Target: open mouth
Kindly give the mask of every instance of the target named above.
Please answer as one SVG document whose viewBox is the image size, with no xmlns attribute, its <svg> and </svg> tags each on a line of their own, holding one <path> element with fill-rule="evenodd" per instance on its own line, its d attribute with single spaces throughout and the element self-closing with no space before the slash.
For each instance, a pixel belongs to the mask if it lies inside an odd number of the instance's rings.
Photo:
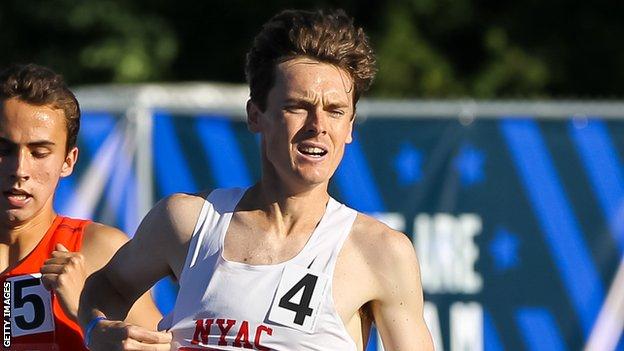
<svg viewBox="0 0 624 351">
<path fill-rule="evenodd" d="M 327 150 L 321 147 L 317 146 L 303 144 L 298 146 L 298 151 L 303 154 L 307 156 L 318 158 L 325 156 L 328 152 Z"/>
<path fill-rule="evenodd" d="M 4 191 L 3 194 L 8 201 L 11 205 L 16 207 L 20 207 L 24 206 L 27 201 L 32 197 L 30 194 L 22 190 L 16 189 L 12 189 L 8 191 Z"/>
</svg>

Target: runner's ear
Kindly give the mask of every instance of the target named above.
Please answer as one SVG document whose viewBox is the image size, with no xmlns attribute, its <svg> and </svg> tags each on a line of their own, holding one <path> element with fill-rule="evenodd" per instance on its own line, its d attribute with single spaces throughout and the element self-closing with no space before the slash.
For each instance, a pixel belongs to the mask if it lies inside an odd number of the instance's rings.
<svg viewBox="0 0 624 351">
<path fill-rule="evenodd" d="M 62 177 L 66 177 L 72 174 L 75 163 L 76 164 L 78 157 L 78 149 L 77 147 L 73 147 L 67 154 L 63 163 L 60 176 Z"/>
<path fill-rule="evenodd" d="M 251 99 L 247 101 L 246 109 L 247 113 L 247 122 L 248 130 L 253 133 L 259 133 L 261 130 L 259 120 L 260 116 L 262 113 L 257 105 L 256 105 Z"/>
<path fill-rule="evenodd" d="M 346 144 L 350 144 L 353 140 L 353 127 L 355 119 L 355 112 L 353 116 L 349 122 L 349 127 L 348 134 L 345 141 Z"/>
</svg>

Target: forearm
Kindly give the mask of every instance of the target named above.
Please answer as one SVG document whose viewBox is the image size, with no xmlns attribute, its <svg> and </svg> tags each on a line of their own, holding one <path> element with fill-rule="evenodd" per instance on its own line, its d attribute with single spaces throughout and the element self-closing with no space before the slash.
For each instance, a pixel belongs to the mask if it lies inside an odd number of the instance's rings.
<svg viewBox="0 0 624 351">
<path fill-rule="evenodd" d="M 85 342 L 90 350 L 97 351 L 124 350 L 170 350 L 171 334 L 151 330 L 153 326 L 148 329 L 124 322 L 130 308 L 140 293 L 134 295 L 132 291 L 121 290 L 119 285 L 115 289 L 115 284 L 106 274 L 106 270 L 95 272 L 87 281 L 81 297 L 78 316 L 85 338 Z M 128 284 L 123 284 L 124 290 Z"/>
<path fill-rule="evenodd" d="M 157 330 L 158 323 L 162 319 L 162 315 L 154 303 L 150 292 L 148 291 L 139 298 L 134 304 L 130 310 L 125 320 L 129 324 L 140 326 L 150 330 Z"/>
<path fill-rule="evenodd" d="M 106 319 L 123 321 L 126 317 L 134 301 L 123 295 L 108 278 L 104 271 L 102 270 L 93 274 L 86 280 L 84 288 L 80 298 L 78 317 L 80 324 L 84 330 L 91 320 L 100 316 L 108 318 Z"/>
</svg>

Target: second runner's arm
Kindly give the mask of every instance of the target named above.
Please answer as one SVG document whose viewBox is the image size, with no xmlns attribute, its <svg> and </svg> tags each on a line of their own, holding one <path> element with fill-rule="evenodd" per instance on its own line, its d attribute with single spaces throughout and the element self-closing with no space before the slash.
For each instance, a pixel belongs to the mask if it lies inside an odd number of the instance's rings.
<svg viewBox="0 0 624 351">
<path fill-rule="evenodd" d="M 163 345 L 156 349 L 169 350 L 170 335 L 164 333 L 154 332 L 122 322 L 125 318 L 134 301 L 160 279 L 169 275 L 174 275 L 179 278 L 185 258 L 192 232 L 203 201 L 200 196 L 177 194 L 161 201 L 149 212 L 140 225 L 134 237 L 120 249 L 103 269 L 90 276 L 85 285 L 80 301 L 79 320 L 83 330 L 88 331 L 89 347 L 94 350 L 153 349 L 157 345 Z M 86 330 L 90 323 L 100 316 L 107 318 L 91 326 L 91 330 Z"/>
</svg>

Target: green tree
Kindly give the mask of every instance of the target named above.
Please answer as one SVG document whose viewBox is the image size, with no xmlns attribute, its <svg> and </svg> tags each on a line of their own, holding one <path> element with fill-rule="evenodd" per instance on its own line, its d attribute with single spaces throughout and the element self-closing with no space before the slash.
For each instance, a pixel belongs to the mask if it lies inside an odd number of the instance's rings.
<svg viewBox="0 0 624 351">
<path fill-rule="evenodd" d="M 611 98 L 623 96 L 624 60 L 624 2 L 601 0 L 586 2 L 564 0 L 508 2 L 488 0 L 395 0 L 387 2 L 368 0 L 275 0 L 268 2 L 245 0 L 213 1 L 181 0 L 55 0 L 5 0 L 0 3 L 0 67 L 15 62 L 34 62 L 50 66 L 65 75 L 71 84 L 126 82 L 203 80 L 243 83 L 245 54 L 260 26 L 275 13 L 284 8 L 342 8 L 355 17 L 357 24 L 364 26 L 378 53 L 379 75 L 370 95 L 386 97 L 455 98 L 460 97 L 493 98 L 569 97 Z"/>
</svg>

